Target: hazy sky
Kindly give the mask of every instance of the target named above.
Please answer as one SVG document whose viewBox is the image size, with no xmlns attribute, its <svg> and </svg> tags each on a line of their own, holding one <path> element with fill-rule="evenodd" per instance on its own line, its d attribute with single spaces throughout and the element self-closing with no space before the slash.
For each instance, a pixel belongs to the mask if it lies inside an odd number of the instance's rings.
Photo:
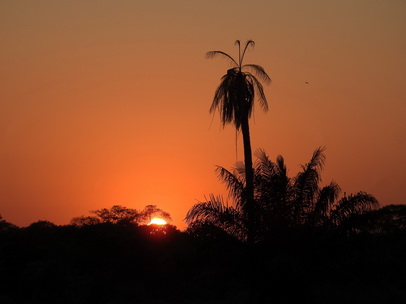
<svg viewBox="0 0 406 304">
<path fill-rule="evenodd" d="M 88 211 L 119 204 L 138 209 L 153 203 L 172 215 L 175 225 L 184 229 L 183 218 L 190 207 L 206 195 L 224 193 L 224 185 L 217 180 L 214 164 L 231 168 L 236 161 L 235 131 L 232 126 L 221 129 L 218 117 L 209 114 L 212 97 L 221 77 L 229 67 L 225 61 L 204 59 L 205 51 L 221 50 L 237 56 L 234 40 L 254 39 L 257 47 L 246 56 L 246 62 L 262 65 L 273 80 L 266 88 L 270 111 L 264 115 L 258 106 L 251 123 L 252 149 L 264 148 L 273 160 L 279 154 L 284 155 L 291 177 L 299 170 L 299 165 L 308 161 L 316 147 L 326 146 L 327 160 L 323 183 L 335 180 L 347 194 L 364 190 L 376 196 L 382 204 L 405 203 L 406 107 L 405 73 L 406 69 L 406 2 L 393 0 L 217 1 L 37 0 L 2 0 L 0 6 L 0 212 L 7 221 L 24 227 L 38 219 L 66 225 L 73 216 L 87 215 Z M 238 140 L 238 161 L 243 159 L 241 135 Z"/>
</svg>

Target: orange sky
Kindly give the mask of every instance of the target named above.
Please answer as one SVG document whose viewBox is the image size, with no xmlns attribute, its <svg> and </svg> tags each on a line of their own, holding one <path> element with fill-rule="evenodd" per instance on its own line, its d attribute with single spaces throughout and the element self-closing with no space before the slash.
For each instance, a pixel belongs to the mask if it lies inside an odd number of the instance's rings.
<svg viewBox="0 0 406 304">
<path fill-rule="evenodd" d="M 119 204 L 138 209 L 153 203 L 172 215 L 175 225 L 184 229 L 183 218 L 190 207 L 210 193 L 224 193 L 224 187 L 216 178 L 214 164 L 230 168 L 235 162 L 235 131 L 231 126 L 222 131 L 217 115 L 213 118 L 208 112 L 214 92 L 228 66 L 225 61 L 204 59 L 204 52 L 217 49 L 236 55 L 234 40 L 255 39 L 256 48 L 246 56 L 246 62 L 262 65 L 274 81 L 266 90 L 271 111 L 264 115 L 258 106 L 251 124 L 252 149 L 264 148 L 273 160 L 279 153 L 284 156 L 292 177 L 318 146 L 327 146 L 327 160 L 324 183 L 333 179 L 348 193 L 362 190 L 374 194 L 382 204 L 405 203 L 406 105 L 405 73 L 406 69 L 406 3 L 402 1 L 327 1 L 323 0 L 291 1 L 80 1 L 25 0 L 0 2 L 0 141 L 0 212 L 7 221 L 23 227 L 37 220 L 49 220 L 57 224 L 67 224 L 72 217 L 86 214 L 92 210 Z M 238 141 L 238 160 L 242 159 L 242 143 Z"/>
</svg>

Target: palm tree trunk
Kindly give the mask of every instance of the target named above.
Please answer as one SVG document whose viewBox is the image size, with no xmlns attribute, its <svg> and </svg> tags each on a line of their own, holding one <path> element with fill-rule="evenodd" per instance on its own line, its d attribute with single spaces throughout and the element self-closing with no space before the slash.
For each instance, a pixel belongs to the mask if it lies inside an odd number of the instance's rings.
<svg viewBox="0 0 406 304">
<path fill-rule="evenodd" d="M 254 213 L 254 176 L 252 158 L 252 154 L 249 128 L 248 115 L 243 115 L 246 116 L 242 121 L 241 128 L 243 137 L 244 153 L 245 172 L 246 186 L 246 199 L 244 207 L 248 219 L 247 232 L 248 243 L 253 243 L 254 241 L 255 218 Z"/>
</svg>

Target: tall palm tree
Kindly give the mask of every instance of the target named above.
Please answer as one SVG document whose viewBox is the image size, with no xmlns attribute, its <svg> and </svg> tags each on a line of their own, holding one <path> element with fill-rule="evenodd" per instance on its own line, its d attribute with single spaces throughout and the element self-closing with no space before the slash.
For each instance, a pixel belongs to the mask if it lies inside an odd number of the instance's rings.
<svg viewBox="0 0 406 304">
<path fill-rule="evenodd" d="M 229 61 L 232 66 L 221 79 L 221 83 L 216 90 L 210 110 L 210 112 L 219 111 L 223 128 L 226 124 L 233 123 L 237 131 L 241 130 L 243 137 L 245 172 L 245 190 L 243 193 L 244 198 L 242 208 L 247 213 L 249 226 L 248 229 L 248 238 L 252 240 L 253 225 L 254 221 L 254 177 L 249 127 L 249 119 L 252 114 L 255 99 L 257 98 L 263 110 L 268 112 L 268 106 L 263 87 L 260 81 L 266 83 L 270 83 L 270 78 L 265 71 L 263 67 L 255 64 L 243 64 L 245 55 L 247 50 L 255 46 L 255 42 L 249 39 L 242 48 L 238 39 L 235 43 L 238 47 L 238 59 L 236 60 L 227 53 L 220 51 L 210 51 L 205 54 L 207 58 L 221 57 Z"/>
</svg>

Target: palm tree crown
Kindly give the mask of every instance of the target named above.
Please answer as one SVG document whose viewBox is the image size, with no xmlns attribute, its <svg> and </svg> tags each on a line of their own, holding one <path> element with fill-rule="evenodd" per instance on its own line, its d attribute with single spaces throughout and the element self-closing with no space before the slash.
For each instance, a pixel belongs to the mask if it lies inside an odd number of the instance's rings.
<svg viewBox="0 0 406 304">
<path fill-rule="evenodd" d="M 243 64 L 244 59 L 247 49 L 255 47 L 255 42 L 251 40 L 247 41 L 243 49 L 239 40 L 234 43 L 238 46 L 239 51 L 238 60 L 226 53 L 221 51 L 210 51 L 206 53 L 206 58 L 213 58 L 219 56 L 229 61 L 232 66 L 221 79 L 221 83 L 216 90 L 210 110 L 211 113 L 218 109 L 224 127 L 227 123 L 234 123 L 237 129 L 240 129 L 244 119 L 250 119 L 252 112 L 255 98 L 257 98 L 263 110 L 268 112 L 268 106 L 263 87 L 260 80 L 268 84 L 271 80 L 265 71 L 261 66 L 254 64 Z"/>
</svg>

